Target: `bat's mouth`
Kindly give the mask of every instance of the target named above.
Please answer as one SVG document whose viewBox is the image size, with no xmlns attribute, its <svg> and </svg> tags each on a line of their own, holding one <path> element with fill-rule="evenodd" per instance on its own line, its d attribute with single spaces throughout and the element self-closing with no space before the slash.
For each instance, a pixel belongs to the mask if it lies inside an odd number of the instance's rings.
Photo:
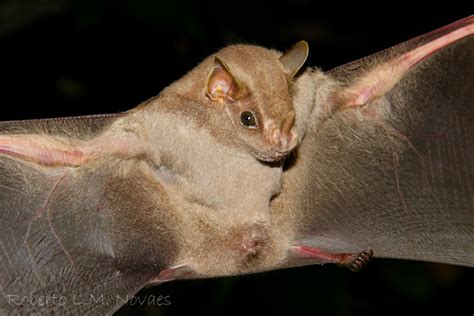
<svg viewBox="0 0 474 316">
<path fill-rule="evenodd" d="M 262 161 L 265 162 L 282 162 L 288 157 L 291 152 L 292 151 L 281 152 L 273 151 L 269 153 L 263 153 L 265 154 L 259 153 L 255 155 L 257 159 Z"/>
<path fill-rule="evenodd" d="M 264 150 L 259 151 L 251 147 L 249 148 L 255 158 L 261 161 L 266 162 L 282 162 L 292 151 L 293 150 L 287 151 L 279 151 L 275 150 L 263 151 Z"/>
<path fill-rule="evenodd" d="M 271 153 L 273 154 L 265 155 L 258 155 L 255 157 L 259 160 L 266 162 L 278 162 L 282 161 L 287 157 L 289 153 Z"/>
</svg>

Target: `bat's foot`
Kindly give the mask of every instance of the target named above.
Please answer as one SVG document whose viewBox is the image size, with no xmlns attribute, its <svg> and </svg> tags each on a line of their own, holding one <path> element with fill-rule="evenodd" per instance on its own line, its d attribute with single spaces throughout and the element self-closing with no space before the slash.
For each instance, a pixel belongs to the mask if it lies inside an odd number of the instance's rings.
<svg viewBox="0 0 474 316">
<path fill-rule="evenodd" d="M 185 279 L 193 276 L 194 272 L 193 271 L 188 265 L 183 264 L 172 267 L 166 268 L 160 271 L 158 277 L 153 278 L 147 283 L 151 284 L 162 283 L 171 281 L 179 279 Z"/>
<path fill-rule="evenodd" d="M 354 272 L 357 272 L 361 270 L 371 259 L 373 255 L 373 251 L 369 248 L 354 257 L 354 255 L 352 255 L 353 257 L 351 261 L 346 263 L 340 263 L 339 265 L 343 267 L 345 267 Z"/>
<path fill-rule="evenodd" d="M 312 247 L 304 246 L 293 246 L 292 249 L 297 255 L 303 258 L 310 258 L 314 259 L 317 263 L 333 263 L 338 265 L 349 269 L 355 272 L 360 271 L 371 259 L 373 255 L 373 251 L 369 248 L 365 250 L 360 253 L 355 254 L 351 253 L 333 253 L 316 248 Z"/>
</svg>

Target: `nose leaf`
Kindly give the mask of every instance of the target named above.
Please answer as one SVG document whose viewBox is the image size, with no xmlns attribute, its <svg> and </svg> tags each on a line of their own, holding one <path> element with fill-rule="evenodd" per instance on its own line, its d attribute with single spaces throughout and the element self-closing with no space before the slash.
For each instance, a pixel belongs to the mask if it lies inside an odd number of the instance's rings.
<svg viewBox="0 0 474 316">
<path fill-rule="evenodd" d="M 280 128 L 282 136 L 287 137 L 288 137 L 292 128 L 294 124 L 295 118 L 295 112 L 293 111 L 287 114 L 287 115 L 282 121 L 280 125 Z"/>
<path fill-rule="evenodd" d="M 295 147 L 297 139 L 296 133 L 292 130 L 295 120 L 295 113 L 296 112 L 292 111 L 287 114 L 285 118 L 281 121 L 278 129 L 279 133 L 274 133 L 274 143 L 279 147 L 280 151 L 285 152 L 292 150 Z"/>
<path fill-rule="evenodd" d="M 281 142 L 281 133 L 279 129 L 278 128 L 274 128 L 272 132 L 272 143 L 277 146 L 279 146 Z"/>
</svg>

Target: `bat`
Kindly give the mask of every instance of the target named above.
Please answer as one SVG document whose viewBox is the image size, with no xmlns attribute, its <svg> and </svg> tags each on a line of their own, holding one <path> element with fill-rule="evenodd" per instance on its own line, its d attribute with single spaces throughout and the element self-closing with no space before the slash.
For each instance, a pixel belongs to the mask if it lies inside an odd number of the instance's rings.
<svg viewBox="0 0 474 316">
<path fill-rule="evenodd" d="M 281 189 L 282 160 L 297 144 L 299 139 L 293 127 L 295 119 L 289 88 L 296 73 L 306 59 L 308 50 L 306 42 L 300 42 L 285 54 L 255 46 L 237 45 L 222 49 L 155 97 L 124 114 L 30 121 L 5 122 L 1 126 L 0 146 L 2 173 L 2 246 L 4 251 L 2 277 L 2 310 L 15 313 L 52 312 L 83 312 L 106 313 L 116 309 L 146 284 L 163 282 L 186 276 L 206 277 L 256 271 L 262 259 L 256 260 L 262 240 L 268 239 L 269 200 Z M 269 253 L 264 261 L 276 260 L 278 253 Z M 241 189 L 246 186 L 249 194 L 243 199 Z"/>
<path fill-rule="evenodd" d="M 301 143 L 293 160 L 288 161 L 283 174 L 283 190 L 272 200 L 270 216 L 273 220 L 268 232 L 260 233 L 261 228 L 250 227 L 250 251 L 243 254 L 246 259 L 250 253 L 259 266 L 246 265 L 237 271 L 222 270 L 218 271 L 201 271 L 204 276 L 250 272 L 294 265 L 307 264 L 313 262 L 333 262 L 357 268 L 360 254 L 369 255 L 368 248 L 377 256 L 446 262 L 456 264 L 473 265 L 468 256 L 473 253 L 468 241 L 472 241 L 472 216 L 469 209 L 458 208 L 444 217 L 442 221 L 447 230 L 432 233 L 432 229 L 440 229 L 439 225 L 427 225 L 429 232 L 419 227 L 426 225 L 426 215 L 439 214 L 442 210 L 450 207 L 440 203 L 437 208 L 417 208 L 422 221 L 415 222 L 415 227 L 408 228 L 408 232 L 420 238 L 414 245 L 407 237 L 405 243 L 400 242 L 400 235 L 397 230 L 404 222 L 400 222 L 400 201 L 419 201 L 435 195 L 436 185 L 429 181 L 425 190 L 415 196 L 403 194 L 398 189 L 396 199 L 389 195 L 386 201 L 394 201 L 394 206 L 389 205 L 380 215 L 383 219 L 392 214 L 396 216 L 384 222 L 373 220 L 374 214 L 363 204 L 378 201 L 374 198 L 362 199 L 369 192 L 375 196 L 380 195 L 380 192 L 366 189 L 367 172 L 371 172 L 381 166 L 388 168 L 383 162 L 390 162 L 391 169 L 381 169 L 382 179 L 395 181 L 375 187 L 385 193 L 394 193 L 389 189 L 408 188 L 403 186 L 418 181 L 417 176 L 403 180 L 398 171 L 420 162 L 414 158 L 427 157 L 426 151 L 419 154 L 419 149 L 413 144 L 412 135 L 404 135 L 400 130 L 407 129 L 403 116 L 393 117 L 392 106 L 380 109 L 376 105 L 384 102 L 390 93 L 396 94 L 393 98 L 400 97 L 395 93 L 399 83 L 395 82 L 395 88 L 390 86 L 393 82 L 384 83 L 381 90 L 379 85 L 375 85 L 376 89 L 365 90 L 357 87 L 366 87 L 380 79 L 380 73 L 369 71 L 377 70 L 395 60 L 397 56 L 405 57 L 407 53 L 425 46 L 406 44 L 406 47 L 399 47 L 378 56 L 359 61 L 359 65 L 354 64 L 333 70 L 327 76 L 317 71 L 305 73 L 297 80 L 293 97 L 296 111 L 296 127 Z M 136 141 L 124 142 L 135 126 L 127 124 L 127 130 L 123 130 L 120 146 L 116 148 L 109 148 L 101 162 L 95 159 L 91 162 L 95 166 L 89 166 L 79 178 L 61 172 L 45 175 L 44 169 L 58 164 L 62 167 L 75 167 L 84 162 L 80 151 L 61 150 L 70 145 L 63 139 L 74 139 L 74 146 L 81 148 L 83 144 L 99 135 L 122 119 L 121 115 L 75 118 L 56 120 L 6 123 L 2 127 L 5 135 L 2 149 L 5 156 L 4 170 L 10 172 L 4 181 L 5 192 L 2 201 L 8 207 L 2 206 L 7 212 L 4 218 L 17 217 L 4 222 L 4 231 L 9 231 L 2 240 L 4 249 L 15 252 L 20 256 L 43 259 L 41 255 L 42 249 L 53 252 L 52 261 L 46 263 L 55 272 L 35 270 L 37 264 L 41 266 L 43 262 L 34 260 L 28 261 L 24 281 L 30 283 L 24 293 L 40 288 L 41 292 L 33 292 L 33 298 L 43 295 L 52 299 L 57 291 L 66 291 L 62 293 L 73 293 L 79 291 L 76 298 L 80 303 L 72 311 L 91 310 L 91 304 L 86 304 L 86 297 L 93 293 L 98 297 L 104 293 L 116 294 L 132 293 L 145 284 L 154 276 L 158 275 L 162 278 L 172 274 L 171 278 L 177 278 L 176 271 L 184 271 L 182 278 L 188 272 L 196 273 L 196 268 L 186 272 L 185 265 L 168 270 L 165 263 L 160 266 L 153 265 L 159 262 L 169 262 L 173 259 L 159 257 L 164 255 L 158 249 L 174 249 L 170 231 L 176 231 L 176 227 L 166 228 L 171 223 L 176 223 L 176 219 L 168 218 L 165 209 L 174 209 L 163 196 L 170 196 L 169 192 L 177 193 L 171 188 L 179 181 L 175 177 L 174 173 L 167 169 L 155 170 L 161 186 L 152 183 L 148 173 L 138 173 L 130 177 L 128 166 L 118 167 L 118 174 L 109 166 L 120 166 L 124 160 L 126 165 L 135 159 L 142 159 L 135 156 L 137 154 Z M 423 39 L 419 43 L 437 43 L 436 39 L 441 39 L 443 50 L 436 53 L 432 50 L 425 54 L 415 67 L 410 68 L 400 75 L 405 81 L 413 73 L 422 74 L 430 69 L 434 72 L 443 74 L 442 70 L 430 68 L 434 64 L 439 64 L 436 60 L 448 52 L 462 54 L 450 62 L 472 58 L 472 50 L 468 41 L 459 47 L 462 40 L 452 44 L 444 40 L 452 33 L 462 29 L 466 36 L 472 33 L 472 20 L 468 19 Z M 349 183 L 348 188 L 358 188 L 357 184 L 366 190 L 359 190 L 359 207 L 340 206 L 337 202 L 345 201 L 339 195 L 335 197 L 329 192 L 338 192 L 337 187 L 324 188 L 335 183 L 321 181 L 334 172 L 339 175 L 339 179 L 349 180 L 346 167 L 339 159 L 330 160 L 326 155 L 333 154 L 330 158 L 339 157 L 340 151 L 335 152 L 336 147 L 346 149 L 347 155 L 353 157 L 358 153 L 364 153 L 366 159 L 368 150 L 378 150 L 373 160 L 363 159 L 352 179 L 356 182 Z M 19 209 L 28 208 L 35 209 L 38 217 L 33 218 L 35 224 L 25 228 L 29 242 L 35 240 L 34 247 L 18 247 L 15 235 L 24 236 L 25 232 L 19 224 L 12 225 L 12 223 L 20 223 L 24 212 L 14 212 Z M 42 140 L 31 136 L 32 131 L 41 131 L 41 135 L 48 134 L 52 135 L 46 144 L 53 154 L 44 156 L 41 152 L 33 151 Z M 108 188 L 104 198 L 95 196 L 100 194 L 91 189 L 89 194 L 72 193 L 79 188 L 88 188 L 87 183 L 94 183 L 97 187 Z M 451 185 L 450 187 L 462 200 L 457 199 L 449 201 L 457 205 L 472 206 L 472 196 L 460 194 L 461 189 Z M 61 200 L 61 209 L 69 210 L 66 216 L 55 211 L 51 203 L 56 196 L 77 196 L 77 198 Z M 276 232 L 283 232 L 287 239 L 285 243 L 276 244 L 257 235 L 271 235 Z M 418 124 L 430 116 L 417 112 L 418 107 L 411 107 L 409 115 L 410 119 L 418 118 Z M 45 289 L 42 284 L 30 284 L 36 282 L 41 283 L 39 274 L 45 272 L 55 275 Z M 331 100 L 336 96 L 347 96 L 347 100 L 324 103 L 313 102 L 314 96 Z M 8 255 L 2 258 L 8 268 L 21 270 L 21 263 L 8 261 L 13 257 Z M 456 242 L 450 245 L 443 244 L 441 248 L 438 244 L 447 242 L 440 238 L 451 230 Z M 144 200 L 149 201 L 149 197 L 154 195 L 163 190 L 157 201 L 152 199 L 156 206 L 141 207 Z M 103 302 L 94 302 L 93 306 L 99 306 L 96 311 L 113 311 L 118 305 L 105 308 Z M 282 130 L 292 130 L 286 127 L 292 125 L 291 115 L 286 114 L 281 122 L 291 122 L 286 124 L 279 124 Z M 123 223 L 118 220 L 126 216 L 132 209 L 135 215 L 133 223 Z M 43 159 L 41 163 L 33 169 L 28 163 L 32 156 Z M 274 252 L 278 247 L 277 259 L 270 262 L 265 260 L 269 252 Z M 469 89 L 465 89 L 460 97 L 455 95 L 454 99 L 469 100 Z M 139 187 L 145 190 L 123 190 L 124 182 L 131 183 L 131 187 Z M 67 178 L 73 182 L 67 186 L 71 192 L 60 193 Z M 457 218 L 457 223 L 461 222 L 466 225 L 466 229 L 453 228 L 453 221 Z M 74 285 L 74 291 L 63 287 L 70 285 L 71 279 L 61 281 L 61 277 L 67 279 L 71 274 Z M 464 78 L 468 78 L 473 68 L 461 67 L 460 73 L 467 72 Z M 27 188 L 28 198 L 14 195 L 11 192 L 21 192 Z M 380 232 L 387 230 L 387 239 L 377 242 Z M 69 251 L 65 251 L 65 246 L 69 249 L 73 249 L 78 258 L 68 258 Z M 91 281 L 99 280 L 103 288 L 91 287 Z M 120 260 L 116 263 L 110 256 L 118 250 Z M 211 95 L 209 99 L 218 103 L 221 89 L 217 89 L 218 97 Z M 433 137 L 438 134 L 423 133 L 423 130 L 417 137 Z M 374 133 L 377 128 L 390 134 L 383 139 L 384 134 Z M 439 172 L 430 174 L 434 179 L 439 181 L 441 177 Z M 53 227 L 60 227 L 64 235 L 59 236 Z M 460 110 L 465 110 L 467 121 L 470 117 L 465 104 Z M 404 218 L 406 220 L 417 219 L 416 213 Z M 133 252 L 133 258 L 127 258 L 121 254 Z M 31 307 L 26 303 L 22 312 L 28 312 Z M 132 235 L 124 236 L 122 231 L 134 231 Z M 428 251 L 419 251 L 420 245 L 428 247 Z M 109 145 L 114 143 L 112 138 L 104 138 Z M 39 207 L 33 207 L 38 200 L 44 201 Z M 49 192 L 40 192 L 42 187 L 49 187 Z M 119 238 L 111 244 L 107 237 Z M 314 192 L 324 192 L 325 188 L 326 194 L 314 196 Z M 359 149 L 351 139 L 360 141 Z M 402 150 L 405 145 L 414 151 L 407 153 L 408 149 Z M 84 201 L 83 197 L 92 194 L 92 198 Z M 335 210 L 326 205 L 339 205 Z M 400 124 L 399 129 L 393 127 L 394 122 Z M 78 270 L 83 271 L 86 275 L 77 275 Z M 383 222 L 385 226 L 375 226 L 374 224 Z M 311 119 L 307 121 L 301 118 L 308 117 L 308 112 Z M 206 139 L 206 145 L 211 145 L 212 141 Z M 87 206 L 94 199 L 94 207 Z M 467 153 L 462 152 L 469 157 L 469 146 L 467 146 Z M 101 264 L 97 268 L 95 264 L 98 259 Z M 115 276 L 118 263 L 120 272 Z M 410 81 L 418 83 L 419 79 L 415 78 Z M 388 125 L 387 116 L 393 120 Z M 351 166 L 358 165 L 351 162 L 346 162 Z M 326 174 L 317 174 L 325 169 Z M 197 204 L 194 196 L 191 203 Z M 212 92 L 212 88 L 201 95 Z M 314 83 L 322 83 L 323 91 L 320 86 Z M 60 258 L 53 256 L 60 252 Z M 97 154 L 91 146 L 92 154 Z M 380 199 L 375 206 L 380 207 Z M 208 203 L 199 200 L 198 204 Z M 46 237 L 40 235 L 47 231 Z M 41 198 L 31 196 L 35 194 L 39 197 L 42 193 Z M 320 108 L 329 104 L 329 108 Z M 355 227 L 354 222 L 362 226 Z M 241 155 L 243 148 L 238 148 Z M 197 168 L 190 168 L 193 173 Z M 195 136 L 192 140 L 201 139 Z M 259 155 L 250 151 L 253 156 Z M 335 142 L 329 144 L 328 139 Z M 234 149 L 226 147 L 226 151 Z M 143 187 L 142 183 L 150 183 Z M 417 127 L 424 125 L 412 124 Z M 446 165 L 447 169 L 454 166 Z M 447 141 L 441 143 L 447 146 Z M 160 226 L 160 232 L 155 228 Z M 6 309 L 13 307 L 9 304 Z M 459 166 L 455 164 L 455 171 Z M 79 215 L 77 209 L 82 210 Z M 394 250 L 393 245 L 399 247 Z M 171 257 L 175 254 L 167 253 Z M 238 251 L 242 250 L 239 244 Z M 344 218 L 333 217 L 337 215 Z M 375 181 L 371 176 L 370 181 Z M 183 159 L 187 163 L 189 159 Z M 368 165 L 361 163 L 366 161 Z M 27 172 L 24 168 L 30 168 Z M 151 227 L 150 222 L 155 223 Z M 467 247 L 460 251 L 461 247 Z M 291 255 L 286 254 L 290 250 Z M 457 257 L 452 253 L 458 253 Z M 54 304 L 46 304 L 50 307 Z M 417 156 L 412 155 L 415 151 Z M 411 175 L 408 169 L 407 174 Z M 433 54 L 428 58 L 423 58 Z M 362 95 L 362 99 L 357 98 Z M 464 132 L 469 135 L 469 131 Z M 325 213 L 323 209 L 330 213 Z M 113 270 L 114 275 L 110 275 Z M 469 185 L 468 181 L 464 184 Z"/>
</svg>

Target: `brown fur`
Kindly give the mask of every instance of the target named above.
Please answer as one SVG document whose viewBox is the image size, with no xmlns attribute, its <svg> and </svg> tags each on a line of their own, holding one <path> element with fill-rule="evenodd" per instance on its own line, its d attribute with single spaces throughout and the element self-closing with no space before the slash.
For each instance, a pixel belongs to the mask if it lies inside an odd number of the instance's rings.
<svg viewBox="0 0 474 316">
<path fill-rule="evenodd" d="M 163 102 L 150 102 L 143 106 L 162 112 L 166 111 L 182 115 L 193 119 L 199 127 L 207 129 L 216 138 L 222 143 L 251 152 L 256 157 L 263 160 L 275 160 L 283 158 L 287 153 L 285 149 L 282 156 L 278 154 L 279 148 L 269 141 L 267 135 L 273 128 L 278 128 L 282 120 L 293 110 L 289 86 L 291 82 L 279 60 L 281 53 L 256 46 L 242 45 L 234 45 L 225 48 L 207 58 L 199 65 L 178 81 L 172 84 L 161 93 L 160 100 L 167 100 Z M 216 56 L 224 62 L 245 92 L 239 99 L 222 105 L 208 98 L 206 94 L 206 85 L 209 75 L 213 68 Z M 251 111 L 256 114 L 259 125 L 259 129 L 248 129 L 240 126 L 240 113 L 245 110 Z"/>
<path fill-rule="evenodd" d="M 157 97 L 143 104 L 115 123 L 110 132 L 114 134 L 119 133 L 114 129 L 135 131 L 144 144 L 148 144 L 148 153 L 158 170 L 154 171 L 166 187 L 172 206 L 180 252 L 173 266 L 191 266 L 195 276 L 210 276 L 234 274 L 255 271 L 274 265 L 286 256 L 291 236 L 288 231 L 272 229 L 272 219 L 269 210 L 270 200 L 280 192 L 282 169 L 280 162 L 266 163 L 259 160 L 259 152 L 267 151 L 271 147 L 264 136 L 263 130 L 247 130 L 228 117 L 223 105 L 217 104 L 206 96 L 206 80 L 213 67 L 215 55 L 225 62 L 240 85 L 245 87 L 246 95 L 241 101 L 254 110 L 262 121 L 281 121 L 292 109 L 288 77 L 278 60 L 280 53 L 255 46 L 236 45 L 228 47 L 211 56 L 184 77 L 166 89 Z"/>
</svg>

